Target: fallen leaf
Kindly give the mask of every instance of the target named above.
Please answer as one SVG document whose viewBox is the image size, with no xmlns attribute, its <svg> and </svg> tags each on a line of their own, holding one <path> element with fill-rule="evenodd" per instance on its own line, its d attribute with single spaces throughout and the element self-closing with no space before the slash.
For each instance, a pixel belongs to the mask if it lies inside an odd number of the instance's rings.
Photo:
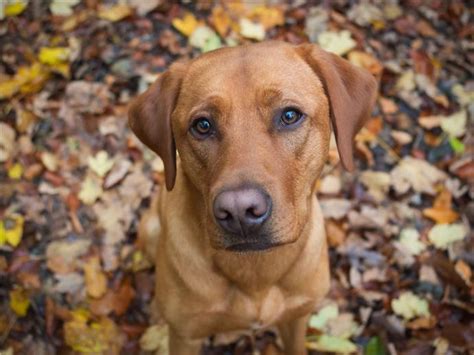
<svg viewBox="0 0 474 355">
<path fill-rule="evenodd" d="M 100 177 L 104 177 L 112 168 L 114 164 L 114 159 L 110 159 L 108 154 L 105 150 L 100 150 L 96 155 L 92 157 L 92 156 L 88 158 L 88 164 L 89 168 L 93 171 Z"/>
<path fill-rule="evenodd" d="M 64 323 L 64 337 L 65 343 L 75 351 L 83 353 L 103 353 L 105 352 L 115 354 L 120 352 L 121 344 L 123 341 L 119 330 L 113 321 L 107 318 L 101 318 L 99 322 L 93 321 L 89 323 L 87 317 L 76 312 L 72 312 L 73 319 Z"/>
<path fill-rule="evenodd" d="M 23 234 L 23 230 L 24 218 L 20 215 L 16 214 L 12 214 L 3 218 L 0 222 L 0 247 L 6 243 L 10 244 L 12 247 L 16 247 L 20 244 Z"/>
<path fill-rule="evenodd" d="M 20 15 L 26 8 L 28 4 L 28 0 L 7 0 L 5 4 L 1 4 L 0 6 L 5 6 L 4 10 L 4 15 L 8 17 Z"/>
<path fill-rule="evenodd" d="M 104 181 L 104 185 L 103 185 L 105 189 L 108 189 L 120 182 L 125 176 L 128 172 L 132 164 L 128 159 L 127 161 L 124 157 L 124 159 L 119 159 L 117 163 L 113 167 L 108 174 Z"/>
<path fill-rule="evenodd" d="M 322 199 L 320 202 L 322 211 L 325 218 L 332 218 L 337 220 L 345 217 L 352 207 L 352 203 L 345 199 Z"/>
<path fill-rule="evenodd" d="M 320 335 L 315 342 L 311 341 L 306 341 L 306 347 L 311 350 L 315 350 L 325 352 L 345 353 L 344 354 L 356 352 L 357 350 L 357 346 L 349 340 L 331 336 L 327 335 Z"/>
<path fill-rule="evenodd" d="M 80 3 L 80 0 L 54 0 L 50 3 L 49 7 L 52 14 L 59 16 L 69 16 L 73 14 L 74 13 L 73 8 L 75 6 Z"/>
<path fill-rule="evenodd" d="M 413 139 L 412 135 L 408 133 L 403 131 L 393 130 L 390 134 L 393 139 L 400 145 L 405 145 L 411 143 Z"/>
<path fill-rule="evenodd" d="M 318 311 L 318 313 L 311 316 L 309 322 L 309 327 L 316 329 L 323 331 L 326 326 L 329 320 L 338 317 L 339 311 L 337 304 L 331 303 Z"/>
<path fill-rule="evenodd" d="M 354 335 L 355 335 L 359 327 L 359 325 L 354 320 L 354 315 L 351 313 L 340 313 L 337 317 L 329 319 L 327 323 L 327 334 L 331 336 L 340 338 L 344 339 L 348 339 Z"/>
<path fill-rule="evenodd" d="M 66 102 L 70 107 L 79 112 L 85 113 L 100 114 L 104 112 L 108 106 L 112 96 L 107 85 L 98 82 L 76 81 L 71 81 L 66 87 Z"/>
<path fill-rule="evenodd" d="M 410 228 L 406 228 L 401 231 L 400 236 L 400 242 L 411 255 L 418 255 L 426 249 L 426 245 L 420 241 L 420 237 L 419 232 L 415 229 Z"/>
<path fill-rule="evenodd" d="M 348 55 L 348 60 L 353 64 L 359 67 L 363 68 L 367 70 L 371 73 L 378 78 L 380 78 L 383 70 L 383 66 L 376 58 L 369 54 L 363 51 L 353 50 Z"/>
<path fill-rule="evenodd" d="M 59 272 L 67 266 L 66 270 L 74 269 L 78 258 L 83 255 L 88 251 L 92 241 L 85 239 L 78 239 L 72 240 L 66 239 L 64 240 L 60 240 L 52 241 L 47 247 L 46 251 L 47 265 L 49 269 L 55 272 Z"/>
<path fill-rule="evenodd" d="M 41 161 L 47 170 L 54 172 L 58 170 L 59 164 L 57 156 L 49 152 L 42 152 L 40 156 Z"/>
<path fill-rule="evenodd" d="M 97 199 L 101 196 L 103 192 L 100 181 L 90 175 L 88 175 L 81 185 L 81 189 L 78 195 L 79 199 L 86 205 L 90 205 L 94 204 Z"/>
<path fill-rule="evenodd" d="M 125 4 L 117 4 L 119 5 L 109 6 L 100 6 L 98 13 L 98 17 L 112 22 L 116 22 L 121 20 L 131 15 L 132 11 L 131 7 Z"/>
<path fill-rule="evenodd" d="M 430 230 L 428 234 L 428 238 L 437 248 L 442 249 L 447 249 L 449 245 L 456 241 L 464 239 L 467 233 L 465 226 L 462 224 L 437 224 Z"/>
<path fill-rule="evenodd" d="M 83 266 L 85 277 L 85 281 L 87 292 L 89 296 L 95 298 L 99 298 L 103 296 L 107 290 L 107 277 L 103 272 L 100 263 L 100 259 L 96 256 L 92 256 L 94 257 L 89 257 Z"/>
<path fill-rule="evenodd" d="M 135 9 L 135 10 L 139 16 L 144 16 L 159 6 L 165 3 L 165 1 L 161 0 L 149 0 L 145 1 L 141 0 L 129 0 L 128 2 L 131 7 Z"/>
<path fill-rule="evenodd" d="M 189 13 L 186 13 L 182 19 L 178 18 L 173 19 L 172 22 L 173 27 L 174 27 L 180 32 L 184 35 L 188 37 L 191 35 L 200 24 L 193 14 L 188 12 Z"/>
<path fill-rule="evenodd" d="M 243 37 L 254 40 L 261 41 L 265 39 L 265 30 L 264 26 L 260 23 L 256 23 L 246 18 L 241 18 L 239 23 L 240 29 L 240 33 Z"/>
<path fill-rule="evenodd" d="M 14 129 L 10 126 L 4 122 L 0 122 L 0 162 L 4 162 L 10 158 L 13 154 L 15 150 L 15 145 L 14 145 L 16 134 Z M 2 92 L 1 87 L 0 88 L 0 92 Z"/>
<path fill-rule="evenodd" d="M 455 269 L 457 273 L 461 276 L 469 287 L 472 283 L 471 278 L 472 280 L 472 271 L 470 267 L 467 263 L 462 260 L 458 260 L 455 265 Z"/>
<path fill-rule="evenodd" d="M 225 38 L 228 32 L 231 27 L 232 22 L 233 22 L 228 12 L 221 6 L 217 5 L 212 8 L 212 12 L 211 14 L 210 21 L 218 33 L 221 37 Z"/>
<path fill-rule="evenodd" d="M 271 29 L 276 26 L 284 25 L 285 19 L 283 9 L 281 6 L 276 6 L 258 5 L 251 8 L 253 9 L 248 14 L 249 19 L 255 22 L 262 24 L 265 30 Z"/>
<path fill-rule="evenodd" d="M 406 324 L 406 327 L 410 329 L 416 329 L 414 330 L 421 329 L 430 329 L 434 327 L 437 323 L 436 318 L 432 316 L 427 316 L 429 317 L 422 317 L 415 319 L 411 321 Z"/>
<path fill-rule="evenodd" d="M 127 310 L 131 302 L 135 296 L 135 292 L 133 288 L 129 279 L 127 278 L 120 286 L 118 289 L 109 289 L 103 297 L 99 299 L 94 299 L 90 300 L 90 309 L 94 314 L 103 316 L 108 315 L 113 312 L 118 316 L 123 315 Z"/>
<path fill-rule="evenodd" d="M 368 193 L 377 201 L 381 201 L 386 198 L 386 196 L 390 188 L 391 179 L 390 174 L 385 172 L 373 171 L 365 171 L 361 173 L 359 178 L 360 182 L 368 189 Z"/>
<path fill-rule="evenodd" d="M 411 292 L 407 291 L 402 293 L 399 298 L 392 300 L 391 305 L 392 309 L 394 313 L 401 316 L 406 320 L 408 320 L 422 316 L 429 316 L 430 314 L 427 301 L 417 296 Z"/>
<path fill-rule="evenodd" d="M 434 184 L 441 181 L 445 180 L 447 177 L 446 173 L 429 164 L 427 161 L 410 157 L 404 157 L 390 173 L 392 185 L 398 194 L 403 194 L 409 191 L 410 188 L 417 192 L 426 193 L 432 195 L 435 193 Z"/>
<path fill-rule="evenodd" d="M 198 26 L 189 37 L 189 43 L 194 47 L 199 48 L 202 52 L 206 52 L 220 48 L 223 45 L 219 37 L 212 29 L 207 26 Z"/>
<path fill-rule="evenodd" d="M 321 181 L 319 187 L 319 192 L 322 194 L 333 194 L 335 195 L 339 193 L 341 189 L 341 178 L 337 176 L 333 175 L 328 175 L 321 179 Z"/>
<path fill-rule="evenodd" d="M 441 121 L 440 124 L 443 131 L 447 133 L 451 137 L 459 137 L 463 136 L 466 132 L 467 116 L 467 111 L 463 110 L 449 116 L 441 117 Z"/>
<path fill-rule="evenodd" d="M 9 296 L 10 300 L 9 301 L 10 308 L 14 311 L 17 316 L 22 317 L 26 316 L 27 313 L 30 305 L 30 301 L 27 294 L 25 290 L 19 288 L 15 288 L 9 292 Z"/>
<path fill-rule="evenodd" d="M 432 208 L 427 208 L 423 210 L 423 215 L 431 219 L 439 224 L 449 224 L 454 222 L 459 219 L 459 214 L 452 210 L 451 206 L 452 202 L 452 196 L 448 189 L 443 189 L 437 197 L 434 202 Z"/>
<path fill-rule="evenodd" d="M 22 177 L 23 173 L 23 168 L 21 164 L 19 163 L 14 163 L 8 170 L 8 177 L 13 180 L 18 180 Z"/>
<path fill-rule="evenodd" d="M 158 355 L 164 354 L 168 354 L 169 350 L 168 347 L 169 329 L 167 325 L 155 325 L 148 327 L 144 333 L 141 337 L 139 342 L 140 344 L 140 348 L 145 351 L 154 351 Z"/>
<path fill-rule="evenodd" d="M 356 46 L 356 42 L 351 38 L 351 34 L 348 30 L 344 30 L 340 32 L 327 31 L 320 34 L 318 38 L 318 44 L 325 50 L 341 56 L 345 54 L 351 50 Z"/>
<path fill-rule="evenodd" d="M 379 337 L 371 337 L 364 350 L 364 355 L 384 355 L 386 354 L 385 349 L 382 342 Z"/>
<path fill-rule="evenodd" d="M 453 86 L 452 89 L 453 94 L 455 95 L 459 103 L 463 106 L 467 106 L 473 102 L 474 102 L 474 90 L 466 90 L 462 85 L 458 83 Z"/>
</svg>

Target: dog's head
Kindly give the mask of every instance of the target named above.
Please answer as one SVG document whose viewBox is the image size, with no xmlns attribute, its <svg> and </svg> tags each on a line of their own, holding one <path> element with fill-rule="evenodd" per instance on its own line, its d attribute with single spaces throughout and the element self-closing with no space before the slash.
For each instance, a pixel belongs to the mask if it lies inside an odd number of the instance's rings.
<svg viewBox="0 0 474 355">
<path fill-rule="evenodd" d="M 204 211 L 202 224 L 213 248 L 245 251 L 266 249 L 270 247 L 297 241 L 308 220 L 315 183 L 323 167 L 328 149 L 331 123 L 334 130 L 342 163 L 349 170 L 353 169 L 353 138 L 370 114 L 376 94 L 376 82 L 370 74 L 344 60 L 313 45 L 294 46 L 278 42 L 267 42 L 259 44 L 223 49 L 208 53 L 186 64 L 173 64 L 151 87 L 132 102 L 129 113 L 131 128 L 141 140 L 161 157 L 164 163 L 167 190 L 173 189 L 176 176 L 176 147 L 180 155 L 183 172 L 202 198 Z"/>
</svg>

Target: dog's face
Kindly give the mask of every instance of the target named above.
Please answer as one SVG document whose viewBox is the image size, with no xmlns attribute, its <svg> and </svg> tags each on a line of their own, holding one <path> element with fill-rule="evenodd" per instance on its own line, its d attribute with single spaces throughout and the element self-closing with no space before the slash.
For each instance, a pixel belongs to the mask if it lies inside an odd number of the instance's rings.
<svg viewBox="0 0 474 355">
<path fill-rule="evenodd" d="M 167 187 L 171 189 L 175 179 L 174 144 L 179 151 L 183 172 L 201 196 L 205 208 L 201 212 L 202 222 L 212 247 L 237 251 L 261 250 L 296 241 L 308 221 L 315 184 L 324 164 L 328 149 L 330 133 L 330 117 L 332 117 L 343 162 L 346 167 L 352 167 L 352 139 L 371 107 L 336 108 L 333 103 L 345 95 L 361 96 L 357 93 L 349 93 L 345 80 L 362 80 L 372 87 L 363 95 L 366 105 L 372 105 L 374 86 L 371 77 L 344 62 L 341 71 L 339 60 L 313 46 L 295 47 L 284 43 L 272 42 L 257 45 L 224 49 L 206 54 L 188 63 L 172 67 L 156 85 L 132 103 L 130 116 L 132 127 L 139 137 L 163 158 L 166 171 Z M 333 68 L 327 71 L 315 56 L 322 56 Z M 337 114 L 358 116 L 352 119 L 343 117 L 337 121 Z M 160 115 L 168 118 L 163 127 L 158 121 Z M 338 81 L 340 86 L 335 91 L 333 81 Z M 362 111 L 358 113 L 350 113 L 352 109 Z"/>
</svg>

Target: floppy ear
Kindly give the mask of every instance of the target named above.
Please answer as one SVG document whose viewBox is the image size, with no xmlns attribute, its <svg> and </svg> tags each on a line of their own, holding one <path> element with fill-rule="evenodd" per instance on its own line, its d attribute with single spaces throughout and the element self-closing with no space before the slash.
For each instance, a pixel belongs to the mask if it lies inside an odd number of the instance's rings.
<svg viewBox="0 0 474 355">
<path fill-rule="evenodd" d="M 354 137 L 370 116 L 377 94 L 377 82 L 369 72 L 353 65 L 349 62 L 312 44 L 305 44 L 297 47 L 301 56 L 310 66 L 322 82 L 330 104 L 330 115 L 342 164 L 346 170 L 352 171 L 354 169 L 353 152 Z"/>
<path fill-rule="evenodd" d="M 184 75 L 186 66 L 180 63 L 176 63 L 170 67 L 170 69 L 162 74 L 146 91 L 134 99 L 130 104 L 128 114 L 130 127 L 137 137 L 147 146 L 160 156 L 163 161 L 165 169 L 166 188 L 169 190 L 173 189 L 176 177 L 176 149 L 172 131 L 171 116 L 175 107 L 179 93 L 182 79 Z"/>
</svg>

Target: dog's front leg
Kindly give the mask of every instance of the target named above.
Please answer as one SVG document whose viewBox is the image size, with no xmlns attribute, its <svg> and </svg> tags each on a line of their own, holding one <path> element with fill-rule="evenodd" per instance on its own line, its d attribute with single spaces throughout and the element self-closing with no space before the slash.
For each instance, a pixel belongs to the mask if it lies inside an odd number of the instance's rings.
<svg viewBox="0 0 474 355">
<path fill-rule="evenodd" d="M 305 345 L 305 339 L 307 326 L 309 315 L 305 315 L 305 316 L 280 324 L 278 328 L 283 343 L 284 349 L 284 354 L 289 355 L 306 355 L 307 353 Z"/>
<path fill-rule="evenodd" d="M 169 339 L 169 355 L 200 355 L 203 342 L 204 341 L 200 340 L 184 338 L 180 336 L 170 328 Z"/>
</svg>

